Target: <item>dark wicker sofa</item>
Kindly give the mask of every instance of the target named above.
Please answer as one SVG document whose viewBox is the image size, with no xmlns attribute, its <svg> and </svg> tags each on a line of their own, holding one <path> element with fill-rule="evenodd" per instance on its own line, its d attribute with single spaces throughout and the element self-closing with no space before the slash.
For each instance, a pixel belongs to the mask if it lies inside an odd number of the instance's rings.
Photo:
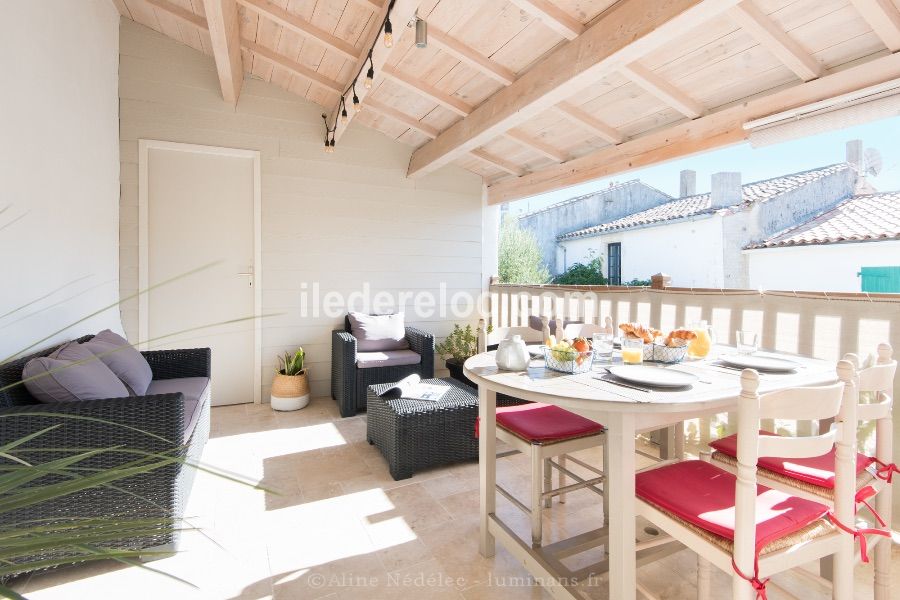
<svg viewBox="0 0 900 600">
<path fill-rule="evenodd" d="M 358 368 L 356 340 L 351 333 L 349 317 L 345 317 L 344 328 L 332 332 L 332 349 L 331 382 L 332 396 L 338 404 L 341 416 L 346 417 L 352 416 L 366 408 L 368 386 L 382 383 L 395 382 L 412 374 L 418 374 L 423 379 L 434 378 L 434 339 L 433 335 L 412 327 L 405 327 L 406 338 L 412 351 L 420 356 L 419 364 L 365 368 Z"/>
<path fill-rule="evenodd" d="M 42 449 L 29 458 L 37 463 L 62 456 L 45 450 L 82 448 L 103 449 L 115 447 L 149 453 L 177 453 L 191 462 L 197 461 L 209 436 L 210 416 L 210 375 L 211 353 L 209 348 L 142 352 L 153 370 L 152 387 L 170 391 L 153 395 L 54 403 L 38 403 L 20 383 L 0 392 L 0 442 L 17 440 L 54 425 L 60 425 L 17 449 L 18 456 L 29 459 L 28 449 Z M 0 528 L 7 528 L 26 521 L 102 517 L 173 519 L 173 526 L 162 528 L 153 536 L 109 541 L 109 547 L 149 551 L 142 558 L 156 558 L 177 549 L 179 522 L 193 482 L 195 469 L 176 463 L 156 470 L 116 481 L 113 486 L 85 490 L 0 516 Z M 25 363 L 32 357 L 48 355 L 57 348 L 50 348 L 0 366 L 0 389 L 20 382 Z M 78 464 L 87 469 L 103 469 L 122 465 L 136 458 L 126 452 L 105 452 Z M 34 556 L 34 560 L 59 558 L 61 553 L 48 553 Z M 40 479 L 37 483 L 52 483 L 52 475 Z M 182 385 L 191 390 L 187 396 L 178 390 Z M 67 418 L 62 415 L 89 417 L 83 420 Z M 93 336 L 87 336 L 77 341 L 86 341 Z M 117 424 L 101 423 L 95 419 Z"/>
</svg>

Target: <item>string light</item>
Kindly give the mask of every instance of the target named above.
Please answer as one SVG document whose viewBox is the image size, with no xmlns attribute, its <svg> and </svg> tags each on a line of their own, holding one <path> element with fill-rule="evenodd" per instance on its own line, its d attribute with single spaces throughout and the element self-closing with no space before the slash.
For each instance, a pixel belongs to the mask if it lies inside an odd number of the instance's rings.
<svg viewBox="0 0 900 600">
<path fill-rule="evenodd" d="M 384 25 L 384 39 L 383 37 L 385 47 L 390 48 L 394 45 L 393 44 L 392 25 L 390 19 L 390 11 L 389 9 Z"/>
<path fill-rule="evenodd" d="M 355 81 L 352 87 L 353 93 L 352 99 L 352 103 L 356 113 L 359 113 L 362 109 L 360 102 L 355 90 Z"/>
<path fill-rule="evenodd" d="M 368 60 L 369 58 L 369 67 L 367 71 L 365 80 L 364 81 L 364 85 L 366 89 L 371 89 L 373 85 L 374 76 L 375 74 L 374 69 L 374 65 L 372 61 L 372 53 L 370 49 Z"/>
<path fill-rule="evenodd" d="M 341 124 L 346 125 L 349 121 L 346 103 L 347 96 L 352 92 L 352 105 L 355 113 L 359 113 L 363 107 L 357 94 L 355 87 L 362 75 L 363 62 L 360 69 L 344 91 L 341 97 L 338 114 L 336 115 L 333 127 L 329 127 L 327 114 L 322 115 L 325 125 L 324 152 L 333 154 L 336 143 L 335 136 L 339 118 Z M 393 47 L 393 28 L 390 18 L 391 12 L 394 6 L 395 0 L 390 0 L 390 2 L 380 29 L 383 30 L 383 44 L 388 48 Z M 375 72 L 372 54 L 379 37 L 376 36 L 368 52 L 368 65 L 363 82 L 364 88 L 369 89 L 373 87 Z M 425 27 L 427 25 L 416 16 L 417 46 L 421 33 L 427 35 Z"/>
</svg>

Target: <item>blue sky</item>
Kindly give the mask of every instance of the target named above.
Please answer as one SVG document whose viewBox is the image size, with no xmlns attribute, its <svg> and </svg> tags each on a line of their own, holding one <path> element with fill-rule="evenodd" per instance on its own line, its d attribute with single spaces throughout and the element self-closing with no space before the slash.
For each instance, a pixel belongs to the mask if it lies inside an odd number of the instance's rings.
<svg viewBox="0 0 900 600">
<path fill-rule="evenodd" d="M 747 183 L 840 162 L 845 159 L 845 141 L 853 139 L 862 139 L 864 148 L 875 148 L 881 153 L 883 166 L 879 176 L 869 178 L 870 184 L 880 191 L 900 190 L 900 116 L 830 132 L 810 137 L 756 149 L 746 143 L 598 180 L 511 203 L 513 213 L 541 208 L 553 203 L 608 187 L 609 183 L 638 179 L 673 196 L 678 196 L 680 170 L 693 168 L 697 173 L 697 193 L 709 192 L 711 174 L 723 171 L 738 171 L 742 173 L 742 182 Z"/>
</svg>

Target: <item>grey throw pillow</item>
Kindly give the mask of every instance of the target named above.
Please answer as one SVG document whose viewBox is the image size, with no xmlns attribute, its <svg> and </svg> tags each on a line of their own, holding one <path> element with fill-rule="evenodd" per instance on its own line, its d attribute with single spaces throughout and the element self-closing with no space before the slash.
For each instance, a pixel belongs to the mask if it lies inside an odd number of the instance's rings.
<svg viewBox="0 0 900 600">
<path fill-rule="evenodd" d="M 89 350 L 95 355 L 136 395 L 145 395 L 152 379 L 152 371 L 149 364 L 140 352 L 133 347 L 121 336 L 107 329 L 97 334 L 90 340 L 80 345 Z"/>
<path fill-rule="evenodd" d="M 357 339 L 357 352 L 368 352 L 409 349 L 409 345 L 405 335 L 404 315 L 402 312 L 389 315 L 371 315 L 352 311 L 349 315 L 352 335 Z"/>
<path fill-rule="evenodd" d="M 129 393 L 125 386 L 112 371 L 89 350 L 74 341 L 61 347 L 47 357 L 34 358 L 28 361 L 23 370 L 24 385 L 31 395 L 41 402 L 50 403 L 54 402 L 127 397 Z"/>
</svg>

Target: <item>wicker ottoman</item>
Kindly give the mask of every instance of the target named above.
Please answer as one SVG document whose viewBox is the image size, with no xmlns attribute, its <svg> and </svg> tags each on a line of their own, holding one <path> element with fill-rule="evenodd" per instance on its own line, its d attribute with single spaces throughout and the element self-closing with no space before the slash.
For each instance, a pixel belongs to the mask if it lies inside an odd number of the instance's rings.
<svg viewBox="0 0 900 600">
<path fill-rule="evenodd" d="M 449 386 L 450 390 L 438 402 L 380 398 L 378 394 L 394 385 L 389 383 L 370 386 L 367 393 L 367 440 L 377 446 L 387 461 L 391 475 L 396 480 L 410 478 L 417 471 L 435 466 L 451 464 L 478 458 L 478 442 L 474 431 L 478 410 L 477 390 L 451 378 L 422 380 L 426 383 Z M 519 400 L 498 397 L 498 406 L 523 403 Z"/>
</svg>

